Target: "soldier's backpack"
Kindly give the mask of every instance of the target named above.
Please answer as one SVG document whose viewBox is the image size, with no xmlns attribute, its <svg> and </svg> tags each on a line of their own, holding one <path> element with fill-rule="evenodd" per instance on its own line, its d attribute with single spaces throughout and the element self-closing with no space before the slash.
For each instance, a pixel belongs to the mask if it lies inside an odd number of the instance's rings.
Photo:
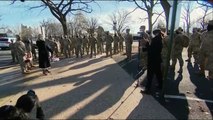
<svg viewBox="0 0 213 120">
<path fill-rule="evenodd" d="M 181 34 L 181 39 L 183 42 L 183 47 L 188 47 L 189 45 L 189 41 L 190 41 L 189 37 L 183 34 L 182 36 Z"/>
</svg>

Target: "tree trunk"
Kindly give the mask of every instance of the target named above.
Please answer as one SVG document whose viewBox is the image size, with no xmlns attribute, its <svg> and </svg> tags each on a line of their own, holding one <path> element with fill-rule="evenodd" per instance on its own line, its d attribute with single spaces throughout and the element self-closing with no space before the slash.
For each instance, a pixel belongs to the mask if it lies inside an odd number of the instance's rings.
<svg viewBox="0 0 213 120">
<path fill-rule="evenodd" d="M 152 26 L 153 28 L 152 23 L 152 13 L 148 13 L 148 20 L 149 30 L 152 34 Z"/>
<path fill-rule="evenodd" d="M 65 21 L 61 23 L 63 28 L 63 31 L 64 35 L 68 35 L 68 30 L 67 26 L 66 21 Z"/>
<path fill-rule="evenodd" d="M 161 5 L 163 8 L 165 13 L 166 21 L 166 29 L 168 32 L 168 26 L 169 22 L 168 24 L 169 20 L 170 8 L 171 7 L 167 0 L 160 0 Z"/>
</svg>

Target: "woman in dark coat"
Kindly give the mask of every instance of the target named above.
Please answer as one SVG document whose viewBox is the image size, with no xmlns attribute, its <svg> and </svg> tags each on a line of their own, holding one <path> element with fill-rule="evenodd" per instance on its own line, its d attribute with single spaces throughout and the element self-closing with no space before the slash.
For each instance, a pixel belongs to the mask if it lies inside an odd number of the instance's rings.
<svg viewBox="0 0 213 120">
<path fill-rule="evenodd" d="M 51 58 L 53 54 L 53 52 L 49 46 L 49 44 L 48 46 L 42 38 L 42 36 L 43 35 L 39 34 L 38 39 L 36 43 L 36 44 L 38 48 L 39 65 L 39 68 L 42 68 L 43 72 L 44 75 L 48 75 L 46 74 L 51 72 L 48 70 L 48 67 L 52 66 L 50 64 L 50 59 L 49 52 L 51 52 Z"/>
</svg>

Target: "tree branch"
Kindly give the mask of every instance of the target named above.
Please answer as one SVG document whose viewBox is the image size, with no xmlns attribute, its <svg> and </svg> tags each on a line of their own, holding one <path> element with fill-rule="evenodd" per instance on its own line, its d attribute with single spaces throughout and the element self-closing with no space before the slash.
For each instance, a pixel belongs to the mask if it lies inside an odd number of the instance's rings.
<svg viewBox="0 0 213 120">
<path fill-rule="evenodd" d="M 152 24 L 153 26 L 155 24 L 158 19 L 164 12 L 165 11 L 162 11 L 155 20 Z"/>
</svg>

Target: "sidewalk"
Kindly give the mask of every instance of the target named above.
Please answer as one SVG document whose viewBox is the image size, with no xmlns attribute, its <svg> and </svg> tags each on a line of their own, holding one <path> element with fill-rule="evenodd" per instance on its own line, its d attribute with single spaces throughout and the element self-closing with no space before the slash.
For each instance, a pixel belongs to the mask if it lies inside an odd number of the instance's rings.
<svg viewBox="0 0 213 120">
<path fill-rule="evenodd" d="M 26 93 L 30 89 L 34 89 L 38 95 L 47 118 L 56 119 L 89 119 L 176 119 L 150 95 L 143 95 L 140 93 L 140 89 L 134 87 L 135 83 L 133 79 L 111 58 L 105 58 L 102 56 L 97 56 L 97 58 L 87 59 L 89 58 L 67 59 L 52 64 L 52 74 L 44 77 L 37 67 L 31 74 L 25 76 L 21 75 L 19 69 L 15 67 L 1 70 L 0 77 L 3 78 L 0 82 L 0 106 L 7 104 L 11 104 L 14 105 L 16 101 L 21 95 Z"/>
</svg>

